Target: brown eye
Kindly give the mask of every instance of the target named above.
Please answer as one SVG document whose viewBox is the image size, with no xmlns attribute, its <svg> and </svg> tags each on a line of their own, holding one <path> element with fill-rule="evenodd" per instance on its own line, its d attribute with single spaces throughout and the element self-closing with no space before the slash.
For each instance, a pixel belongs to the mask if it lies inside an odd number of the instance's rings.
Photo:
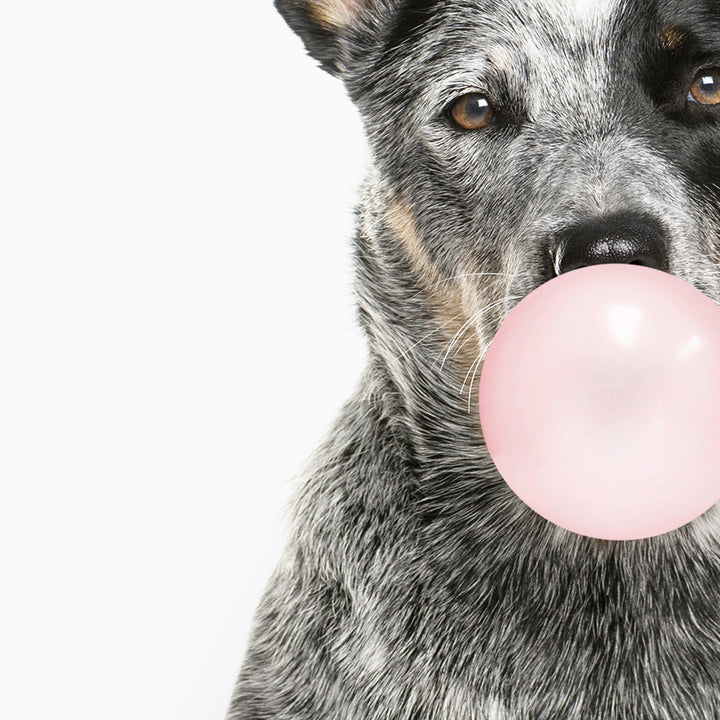
<svg viewBox="0 0 720 720">
<path fill-rule="evenodd" d="M 450 116 L 457 125 L 466 130 L 476 130 L 484 128 L 491 124 L 495 115 L 493 107 L 485 96 L 479 93 L 469 93 L 458 98 L 452 105 L 450 109 Z"/>
<path fill-rule="evenodd" d="M 689 98 L 700 104 L 707 105 L 713 105 L 720 104 L 720 70 L 710 70 L 708 71 L 702 71 L 696 78 L 692 84 L 690 89 Z"/>
</svg>

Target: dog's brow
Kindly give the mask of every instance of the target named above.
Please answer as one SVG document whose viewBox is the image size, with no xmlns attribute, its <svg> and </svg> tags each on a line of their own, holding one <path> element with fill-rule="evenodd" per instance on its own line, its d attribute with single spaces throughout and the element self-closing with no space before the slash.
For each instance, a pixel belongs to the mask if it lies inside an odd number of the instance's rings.
<svg viewBox="0 0 720 720">
<path fill-rule="evenodd" d="M 494 45 L 489 48 L 487 53 L 490 64 L 498 70 L 506 73 L 512 70 L 516 62 L 510 52 L 505 48 L 499 45 Z"/>
<path fill-rule="evenodd" d="M 683 29 L 676 26 L 670 26 L 661 34 L 660 39 L 661 46 L 668 51 L 676 51 L 680 49 L 687 39 L 687 33 Z"/>
</svg>

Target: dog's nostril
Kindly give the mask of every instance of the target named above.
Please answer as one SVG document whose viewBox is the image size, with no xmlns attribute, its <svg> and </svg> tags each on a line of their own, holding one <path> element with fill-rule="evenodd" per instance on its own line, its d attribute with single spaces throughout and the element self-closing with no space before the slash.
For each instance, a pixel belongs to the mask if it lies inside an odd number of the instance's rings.
<svg viewBox="0 0 720 720">
<path fill-rule="evenodd" d="M 662 228 L 658 222 L 646 216 L 617 215 L 602 218 L 574 226 L 559 233 L 555 238 L 554 269 L 556 275 L 591 265 L 606 263 L 621 263 L 645 266 L 664 271 L 668 271 L 668 261 L 665 237 Z"/>
</svg>

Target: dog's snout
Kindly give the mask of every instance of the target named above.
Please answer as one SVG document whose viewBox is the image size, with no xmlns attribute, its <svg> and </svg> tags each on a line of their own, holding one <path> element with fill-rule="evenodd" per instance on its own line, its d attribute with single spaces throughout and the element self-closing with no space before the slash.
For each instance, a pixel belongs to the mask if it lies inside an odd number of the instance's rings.
<svg viewBox="0 0 720 720">
<path fill-rule="evenodd" d="M 644 216 L 619 215 L 600 218 L 565 229 L 556 236 L 554 244 L 553 259 L 554 275 L 592 265 L 606 263 L 623 263 L 641 265 L 664 271 L 668 271 L 668 259 L 667 246 L 664 233 L 660 224 L 652 218 Z"/>
</svg>

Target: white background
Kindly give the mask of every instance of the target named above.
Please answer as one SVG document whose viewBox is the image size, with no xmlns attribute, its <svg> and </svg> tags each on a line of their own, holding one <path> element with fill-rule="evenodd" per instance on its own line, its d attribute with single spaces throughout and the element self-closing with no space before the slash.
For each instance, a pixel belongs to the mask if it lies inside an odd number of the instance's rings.
<svg viewBox="0 0 720 720">
<path fill-rule="evenodd" d="M 287 503 L 297 475 L 356 384 L 366 353 L 353 315 L 350 254 L 354 202 L 368 160 L 360 123 L 339 82 L 318 69 L 267 1 L 151 0 L 40 2 L 5 2 L 0 18 L 0 715 L 8 719 L 179 720 L 223 718 L 243 655 L 252 613 L 282 547 Z"/>
</svg>

